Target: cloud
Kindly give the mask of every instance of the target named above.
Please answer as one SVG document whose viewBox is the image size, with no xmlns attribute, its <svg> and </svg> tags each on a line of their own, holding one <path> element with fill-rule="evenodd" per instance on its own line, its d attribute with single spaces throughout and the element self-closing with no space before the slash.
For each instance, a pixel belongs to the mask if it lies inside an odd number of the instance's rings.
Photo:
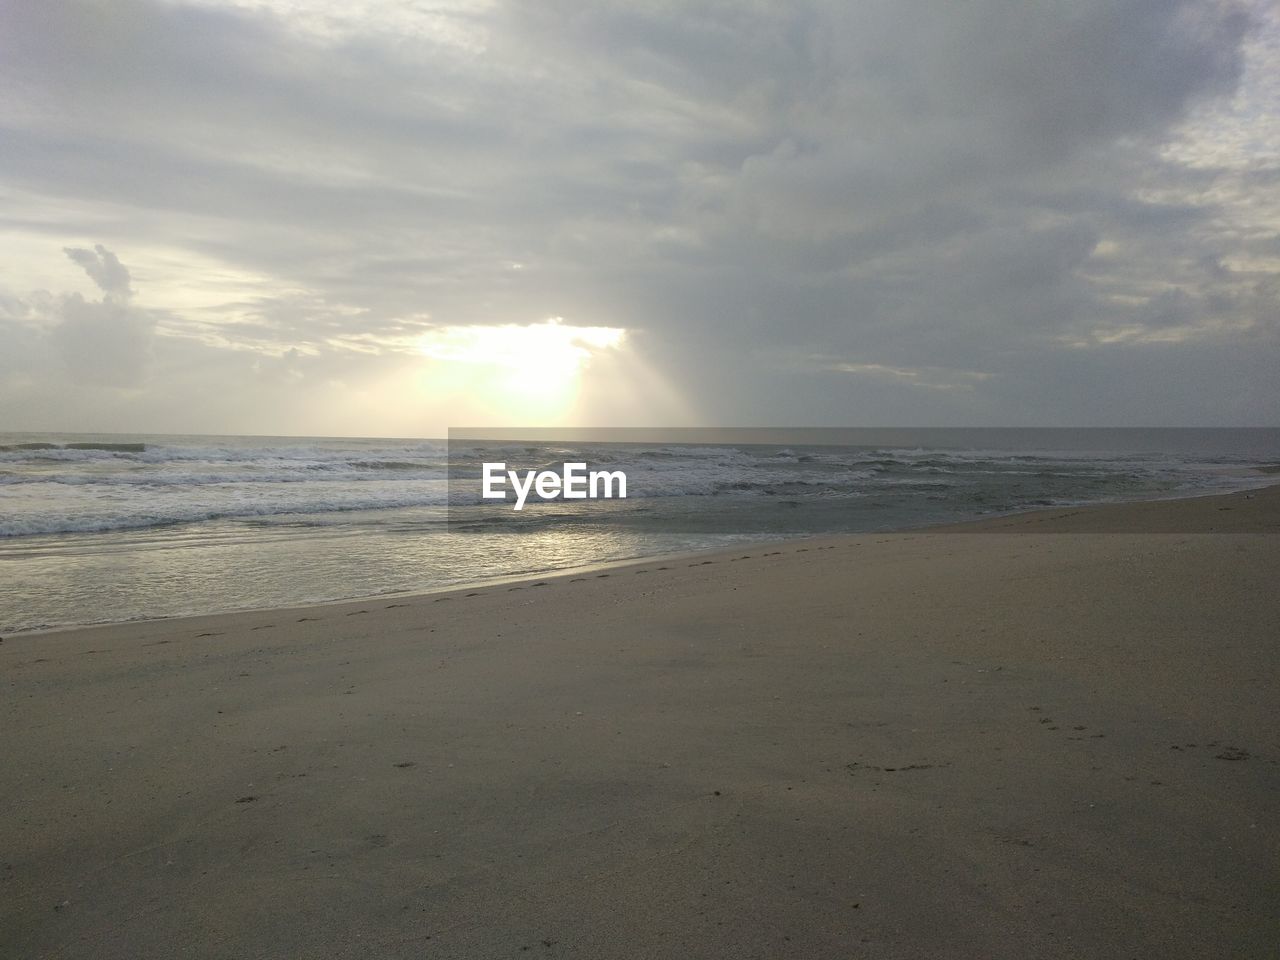
<svg viewBox="0 0 1280 960">
<path fill-rule="evenodd" d="M 67 250 L 104 292 L 100 301 L 58 302 L 61 352 L 80 379 L 109 357 L 112 382 L 144 386 L 153 403 L 195 415 L 198 356 L 250 393 L 254 362 L 299 351 L 294 391 L 328 379 L 393 378 L 426 329 L 525 326 L 563 315 L 567 324 L 634 330 L 636 348 L 708 418 L 752 422 L 866 422 L 866 418 L 1005 422 L 1033 411 L 1056 422 L 1122 422 L 1157 409 L 1198 421 L 1265 422 L 1280 405 L 1280 385 L 1222 375 L 1224 356 L 1280 359 L 1275 281 L 1280 272 L 1280 185 L 1274 79 L 1280 72 L 1280 16 L 1266 4 L 1209 0 L 1081 0 L 1077 2 L 754 0 L 687 5 L 631 0 L 346 5 L 328 0 L 130 0 L 36 4 L 0 0 L 0 82 L 17 94 L 0 101 L 3 251 L 40 285 L 59 290 L 60 248 L 88 234 L 105 247 Z M 1064 369 L 1089 388 L 1042 406 L 1042 386 Z M 124 250 L 145 287 L 146 309 L 108 247 Z M 861 366 L 862 374 L 825 369 L 817 356 Z M 293 430 L 329 431 L 303 414 Z M 957 390 L 918 390 L 921 382 L 963 385 Z M 1176 351 L 1179 377 L 1159 373 Z"/>
<path fill-rule="evenodd" d="M 80 248 L 64 248 L 64 253 L 74 262 L 81 266 L 89 277 L 100 287 L 109 298 L 116 300 L 127 301 L 131 295 L 129 272 L 120 262 L 116 255 L 99 244 L 92 251 Z"/>
<path fill-rule="evenodd" d="M 938 370 L 893 367 L 882 364 L 842 361 L 819 357 L 815 359 L 822 369 L 859 376 L 884 378 L 922 388 L 943 390 L 972 389 L 975 384 L 990 379 L 994 375 L 990 373 L 947 369 L 943 371 L 944 379 L 937 379 Z"/>
<path fill-rule="evenodd" d="M 152 316 L 130 305 L 131 291 L 129 273 L 114 253 L 97 244 L 93 251 L 68 247 L 64 252 L 104 291 L 101 301 L 88 301 L 79 293 L 66 294 L 53 307 L 49 334 L 74 378 L 79 383 L 112 387 L 134 387 L 142 384 L 150 358 L 155 322 Z"/>
</svg>

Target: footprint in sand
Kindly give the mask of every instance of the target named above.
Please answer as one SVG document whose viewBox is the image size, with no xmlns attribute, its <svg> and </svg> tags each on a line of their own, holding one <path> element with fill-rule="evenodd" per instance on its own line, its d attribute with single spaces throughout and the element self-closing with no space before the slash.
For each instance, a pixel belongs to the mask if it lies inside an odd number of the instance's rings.
<svg viewBox="0 0 1280 960">
<path fill-rule="evenodd" d="M 845 765 L 846 769 L 851 773 L 862 771 L 867 771 L 891 773 L 926 770 L 949 767 L 951 762 L 929 763 L 909 763 L 892 766 L 881 766 L 858 762 L 852 762 Z"/>
<path fill-rule="evenodd" d="M 1100 732 L 1085 734 L 1088 729 L 1087 725 L 1077 724 L 1071 726 L 1071 730 L 1080 735 L 1067 735 L 1066 740 L 1078 742 L 1088 739 L 1102 739 L 1106 737 L 1105 733 Z M 1044 725 L 1047 730 L 1056 731 L 1062 729 L 1051 717 L 1041 716 L 1037 718 L 1039 724 Z M 1031 706 L 1026 709 L 1032 712 L 1041 712 L 1042 708 L 1038 706 Z"/>
</svg>

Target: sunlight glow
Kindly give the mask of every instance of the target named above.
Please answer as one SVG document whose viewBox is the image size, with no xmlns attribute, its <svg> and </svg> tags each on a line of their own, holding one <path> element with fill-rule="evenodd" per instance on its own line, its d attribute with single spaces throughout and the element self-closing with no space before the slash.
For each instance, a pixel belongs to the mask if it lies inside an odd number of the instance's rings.
<svg viewBox="0 0 1280 960">
<path fill-rule="evenodd" d="M 568 326 L 559 317 L 540 324 L 521 325 L 444 327 L 424 335 L 419 342 L 420 351 L 431 358 L 469 363 L 494 365 L 510 369 L 517 379 L 558 379 L 575 374 L 595 351 L 620 347 L 627 333 L 621 328 Z"/>
<path fill-rule="evenodd" d="M 447 326 L 430 331 L 418 340 L 418 351 L 433 360 L 446 362 L 453 370 L 454 377 L 463 376 L 499 407 L 534 416 L 555 416 L 567 412 L 578 398 L 581 374 L 594 356 L 622 348 L 628 332 L 622 328 L 569 325 L 557 317 L 535 325 Z"/>
</svg>

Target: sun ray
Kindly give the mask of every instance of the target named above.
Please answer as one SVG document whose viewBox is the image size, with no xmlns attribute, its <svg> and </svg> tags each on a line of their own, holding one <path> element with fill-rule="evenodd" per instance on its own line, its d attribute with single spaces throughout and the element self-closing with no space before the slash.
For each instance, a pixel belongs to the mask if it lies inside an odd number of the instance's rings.
<svg viewBox="0 0 1280 960">
<path fill-rule="evenodd" d="M 522 422 L 557 423 L 572 410 L 580 394 L 582 374 L 595 356 L 623 349 L 628 333 L 622 328 L 599 326 L 575 326 L 556 316 L 540 323 L 479 326 L 444 326 L 429 331 L 418 340 L 418 350 L 432 361 L 432 385 L 447 392 L 464 384 L 473 399 L 482 399 L 494 414 Z"/>
</svg>

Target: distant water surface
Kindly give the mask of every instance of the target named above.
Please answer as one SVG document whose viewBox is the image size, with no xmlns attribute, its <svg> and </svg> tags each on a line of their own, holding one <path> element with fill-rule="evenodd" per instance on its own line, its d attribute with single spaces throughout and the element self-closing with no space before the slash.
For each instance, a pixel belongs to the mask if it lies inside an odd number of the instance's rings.
<svg viewBox="0 0 1280 960">
<path fill-rule="evenodd" d="M 576 460 L 628 472 L 627 501 L 545 505 L 494 525 L 465 488 L 448 482 L 449 448 L 444 440 L 41 434 L 0 434 L 0 633 L 66 625 L 295 604 L 428 588 L 629 558 L 708 548 L 744 540 L 909 527 L 1045 506 L 1226 491 L 1268 482 L 1250 468 L 1280 461 L 1280 430 L 1036 432 L 898 431 L 922 444 L 688 444 L 588 443 L 454 444 L 453 464 L 499 458 L 526 469 Z"/>
</svg>

